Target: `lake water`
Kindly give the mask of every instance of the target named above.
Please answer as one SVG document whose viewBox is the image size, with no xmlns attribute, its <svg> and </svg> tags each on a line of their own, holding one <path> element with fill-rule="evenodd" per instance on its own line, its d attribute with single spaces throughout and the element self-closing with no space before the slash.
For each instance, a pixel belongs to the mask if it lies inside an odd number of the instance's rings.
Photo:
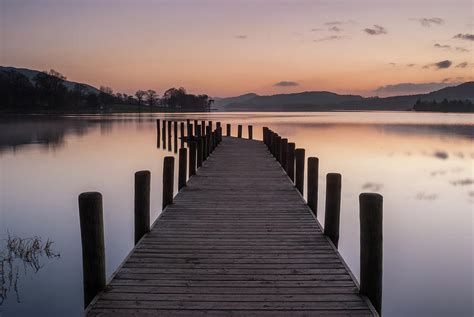
<svg viewBox="0 0 474 317">
<path fill-rule="evenodd" d="M 306 156 L 316 156 L 320 158 L 319 220 L 324 225 L 325 174 L 339 171 L 343 176 L 339 251 L 357 277 L 359 270 L 359 241 L 358 196 L 360 192 L 380 192 L 384 197 L 384 255 L 383 316 L 473 316 L 474 255 L 473 228 L 474 176 L 473 115 L 463 114 L 383 113 L 223 113 L 201 114 L 131 114 L 104 116 L 32 117 L 0 117 L 0 254 L 4 259 L 1 265 L 0 316 L 81 316 L 83 309 L 82 264 L 77 195 L 85 191 L 99 191 L 103 194 L 107 272 L 109 277 L 133 247 L 133 184 L 135 171 L 146 169 L 152 172 L 152 220 L 159 215 L 161 207 L 161 172 L 164 156 L 175 154 L 157 146 L 156 133 L 156 119 L 182 120 L 187 118 L 219 121 L 232 124 L 234 136 L 239 123 L 244 124 L 244 138 L 247 124 L 254 125 L 254 138 L 262 139 L 262 126 L 267 126 L 306 150 Z M 21 248 L 39 238 L 36 251 L 25 255 L 21 250 L 9 261 L 4 260 L 8 254 L 7 241 L 9 236 L 13 247 Z M 54 243 L 45 247 L 48 239 Z"/>
</svg>

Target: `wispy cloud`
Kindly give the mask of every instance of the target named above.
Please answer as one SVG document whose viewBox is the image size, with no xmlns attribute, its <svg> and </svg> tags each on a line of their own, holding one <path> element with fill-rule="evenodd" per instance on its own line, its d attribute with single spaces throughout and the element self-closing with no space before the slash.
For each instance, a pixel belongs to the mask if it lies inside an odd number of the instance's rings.
<svg viewBox="0 0 474 317">
<path fill-rule="evenodd" d="M 433 45 L 435 46 L 433 47 L 444 49 L 451 49 L 451 46 L 449 45 L 442 45 L 438 43 L 437 43 Z"/>
<path fill-rule="evenodd" d="M 242 34 L 240 35 L 236 35 L 235 38 L 238 39 L 246 39 L 249 37 L 246 35 Z"/>
<path fill-rule="evenodd" d="M 312 31 L 310 32 L 317 32 L 324 31 L 324 29 L 320 28 L 314 28 L 310 30 Z"/>
<path fill-rule="evenodd" d="M 373 28 L 367 28 L 363 29 L 363 33 L 364 32 L 370 35 L 376 35 L 387 34 L 387 30 L 383 27 L 379 25 L 374 25 Z"/>
<path fill-rule="evenodd" d="M 412 63 L 408 64 L 406 66 L 411 68 L 412 67 L 416 66 L 416 64 Z"/>
<path fill-rule="evenodd" d="M 314 42 L 321 42 L 337 40 L 343 39 L 346 37 L 342 36 L 332 35 L 333 36 L 329 36 L 318 39 L 315 39 Z"/>
<path fill-rule="evenodd" d="M 329 28 L 328 27 L 328 31 L 335 32 L 339 32 L 343 31 L 343 29 L 337 26 L 333 26 Z"/>
<path fill-rule="evenodd" d="M 448 60 L 444 60 L 442 61 L 430 64 L 423 66 L 424 69 L 427 69 L 433 67 L 437 69 L 446 69 L 452 66 L 452 61 Z"/>
<path fill-rule="evenodd" d="M 342 21 L 332 21 L 324 23 L 324 25 L 330 26 L 341 25 L 345 23 Z"/>
<path fill-rule="evenodd" d="M 447 78 L 441 82 L 413 83 L 401 83 L 389 85 L 382 86 L 372 91 L 377 94 L 384 95 L 412 94 L 418 94 L 431 92 L 437 90 L 458 84 L 461 82 L 453 82 L 448 78 Z"/>
<path fill-rule="evenodd" d="M 462 62 L 455 66 L 457 68 L 466 68 L 468 66 L 468 62 Z"/>
<path fill-rule="evenodd" d="M 455 50 L 459 52 L 469 52 L 471 51 L 467 49 L 462 47 L 456 47 Z"/>
<path fill-rule="evenodd" d="M 474 34 L 466 34 L 468 33 L 464 34 L 460 33 L 456 35 L 452 38 L 459 39 L 473 41 L 474 41 Z"/>
<path fill-rule="evenodd" d="M 430 18 L 426 18 L 414 19 L 417 20 L 422 26 L 426 27 L 430 27 L 433 25 L 442 25 L 446 22 L 441 18 L 437 17 L 434 17 Z"/>
<path fill-rule="evenodd" d="M 299 86 L 299 83 L 292 81 L 281 81 L 276 83 L 272 86 L 281 87 L 292 87 Z"/>
</svg>

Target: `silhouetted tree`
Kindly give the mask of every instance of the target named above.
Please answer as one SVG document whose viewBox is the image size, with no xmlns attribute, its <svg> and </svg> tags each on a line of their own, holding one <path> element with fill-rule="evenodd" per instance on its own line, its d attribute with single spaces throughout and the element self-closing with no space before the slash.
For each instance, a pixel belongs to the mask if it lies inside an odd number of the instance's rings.
<svg viewBox="0 0 474 317">
<path fill-rule="evenodd" d="M 146 93 L 146 92 L 142 90 L 138 90 L 135 94 L 136 97 L 138 101 L 138 104 L 141 105 L 141 104 Z"/>
<path fill-rule="evenodd" d="M 145 93 L 146 99 L 148 103 L 148 104 L 151 108 L 156 102 L 158 98 L 156 91 L 152 90 L 147 90 Z"/>
<path fill-rule="evenodd" d="M 50 109 L 58 108 L 64 101 L 67 93 L 67 89 L 64 85 L 64 81 L 66 80 L 66 77 L 60 73 L 52 69 L 50 71 L 46 71 L 38 73 L 33 79 L 41 103 L 45 103 Z"/>
</svg>

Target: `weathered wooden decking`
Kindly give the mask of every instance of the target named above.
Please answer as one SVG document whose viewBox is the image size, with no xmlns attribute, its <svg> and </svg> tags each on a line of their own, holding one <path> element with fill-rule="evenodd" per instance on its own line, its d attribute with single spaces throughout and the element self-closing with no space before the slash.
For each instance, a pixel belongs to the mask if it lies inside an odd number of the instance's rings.
<svg viewBox="0 0 474 317">
<path fill-rule="evenodd" d="M 262 142 L 233 138 L 226 138 L 175 198 L 174 204 L 167 207 L 148 235 L 142 239 L 114 276 L 107 289 L 92 302 L 87 311 L 88 316 L 146 315 L 175 316 L 370 316 L 376 315 L 370 305 L 358 293 L 357 287 L 349 271 L 335 250 L 324 236 L 306 204 L 280 166 L 269 153 Z"/>
</svg>

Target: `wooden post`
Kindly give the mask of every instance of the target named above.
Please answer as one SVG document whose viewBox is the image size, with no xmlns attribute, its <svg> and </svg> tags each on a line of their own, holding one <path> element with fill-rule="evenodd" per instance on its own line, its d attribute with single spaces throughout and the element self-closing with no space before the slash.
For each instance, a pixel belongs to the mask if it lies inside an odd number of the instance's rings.
<svg viewBox="0 0 474 317">
<path fill-rule="evenodd" d="M 238 138 L 242 138 L 242 125 L 238 125 Z"/>
<path fill-rule="evenodd" d="M 287 157 L 288 143 L 288 139 L 284 138 L 280 140 L 280 159 L 282 168 L 286 171 L 287 167 Z"/>
<path fill-rule="evenodd" d="M 329 173 L 326 177 L 326 191 L 325 214 L 325 219 L 324 234 L 330 238 L 336 248 L 338 247 L 340 220 L 341 189 L 341 174 L 333 173 Z"/>
<path fill-rule="evenodd" d="M 303 196 L 304 194 L 304 174 L 305 154 L 305 150 L 300 148 L 295 150 L 296 171 L 295 179 L 295 183 L 296 187 Z"/>
<path fill-rule="evenodd" d="M 207 126 L 206 129 L 206 154 L 208 158 L 211 152 L 211 130 L 210 126 Z"/>
<path fill-rule="evenodd" d="M 179 153 L 179 158 L 178 185 L 178 190 L 179 190 L 186 186 L 187 176 L 187 149 L 185 148 L 180 148 Z"/>
<path fill-rule="evenodd" d="M 276 139 L 275 140 L 275 149 L 276 159 L 281 165 L 281 136 L 277 135 Z"/>
<path fill-rule="evenodd" d="M 198 134 L 198 127 L 199 129 L 198 124 L 198 120 L 194 120 L 194 135 L 197 136 Z"/>
<path fill-rule="evenodd" d="M 205 121 L 203 119 L 201 122 L 201 135 L 204 136 L 206 131 L 205 129 L 206 125 Z"/>
<path fill-rule="evenodd" d="M 168 135 L 168 151 L 171 151 L 171 146 L 172 148 L 171 141 L 171 132 L 172 126 L 171 128 L 172 123 L 171 121 L 167 121 Z"/>
<path fill-rule="evenodd" d="M 190 148 L 189 157 L 189 175 L 190 177 L 196 174 L 196 143 L 197 142 L 193 141 L 189 143 L 189 150 Z"/>
<path fill-rule="evenodd" d="M 163 211 L 166 206 L 173 203 L 174 178 L 174 156 L 168 156 L 164 158 L 163 173 L 163 190 L 162 205 Z"/>
<path fill-rule="evenodd" d="M 183 148 L 184 148 L 184 137 L 185 139 L 184 130 L 184 122 L 181 122 L 180 125 L 180 130 L 181 142 L 180 147 Z"/>
<path fill-rule="evenodd" d="M 202 136 L 198 136 L 197 143 L 197 168 L 199 168 L 202 166 L 203 158 L 203 140 Z"/>
<path fill-rule="evenodd" d="M 134 209 L 134 231 L 135 245 L 144 235 L 150 231 L 150 180 L 151 176 L 150 171 L 139 171 L 135 173 L 135 186 Z"/>
<path fill-rule="evenodd" d="M 295 179 L 295 143 L 291 142 L 287 144 L 287 170 L 286 170 L 289 177 L 294 183 Z"/>
<path fill-rule="evenodd" d="M 156 120 L 157 126 L 157 148 L 160 148 L 161 144 L 160 146 L 161 136 L 160 119 L 158 119 Z"/>
<path fill-rule="evenodd" d="M 268 129 L 267 127 L 263 127 L 262 129 L 263 133 L 262 132 L 262 137 L 264 144 L 268 146 L 267 141 L 267 129 Z"/>
<path fill-rule="evenodd" d="M 314 157 L 308 157 L 307 184 L 307 203 L 310 208 L 313 212 L 316 217 L 317 217 L 318 192 L 318 172 L 319 162 L 318 158 Z"/>
<path fill-rule="evenodd" d="M 207 150 L 207 136 L 203 135 L 205 136 L 202 136 L 202 145 L 203 151 L 202 149 L 203 153 L 203 161 L 207 160 L 208 155 Z"/>
<path fill-rule="evenodd" d="M 248 139 L 251 139 L 249 140 L 253 139 L 253 127 L 252 125 L 248 125 Z"/>
<path fill-rule="evenodd" d="M 79 210 L 82 246 L 84 297 L 84 307 L 87 307 L 96 295 L 105 288 L 106 283 L 105 268 L 104 228 L 103 221 L 103 212 L 102 195 L 97 192 L 87 192 L 79 195 L 78 199 L 79 205 Z"/>
<path fill-rule="evenodd" d="M 272 131 L 271 138 L 270 151 L 275 158 L 276 158 L 276 142 L 277 134 L 273 132 Z"/>
<path fill-rule="evenodd" d="M 209 125 L 211 131 L 213 131 L 213 122 L 212 121 L 208 121 L 208 125 Z"/>
<path fill-rule="evenodd" d="M 163 144 L 163 149 L 166 149 L 166 120 L 163 120 L 163 126 L 162 130 L 163 134 L 162 138 Z"/>
<path fill-rule="evenodd" d="M 226 126 L 227 132 L 226 130 L 226 134 L 229 138 L 231 135 L 231 124 L 227 124 Z"/>
<path fill-rule="evenodd" d="M 177 153 L 178 143 L 178 125 L 177 121 L 174 121 L 174 152 Z"/>
<path fill-rule="evenodd" d="M 219 129 L 221 126 L 221 122 L 216 122 L 216 129 Z"/>
<path fill-rule="evenodd" d="M 370 300 L 378 313 L 381 314 L 382 302 L 383 250 L 383 198 L 380 194 L 372 193 L 363 193 L 359 196 L 360 212 L 360 293 L 367 296 Z"/>
</svg>

